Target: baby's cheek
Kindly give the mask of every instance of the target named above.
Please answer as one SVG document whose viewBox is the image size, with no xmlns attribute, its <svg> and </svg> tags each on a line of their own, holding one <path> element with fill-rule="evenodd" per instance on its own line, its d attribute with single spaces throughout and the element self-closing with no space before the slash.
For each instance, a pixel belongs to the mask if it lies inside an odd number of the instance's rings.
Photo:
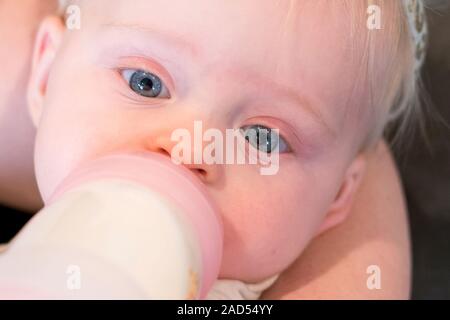
<svg viewBox="0 0 450 320">
<path fill-rule="evenodd" d="M 233 184 L 232 178 L 228 179 L 226 192 L 217 194 L 224 219 L 225 227 L 225 245 L 223 266 L 221 276 L 237 278 L 248 281 L 258 281 L 283 270 L 296 259 L 314 233 L 315 221 L 309 217 L 314 216 L 315 208 L 310 202 L 312 190 L 308 190 L 308 185 L 307 181 L 302 182 L 301 175 L 291 175 L 291 179 L 280 171 L 280 176 L 271 178 L 257 177 L 243 179 Z M 236 176 L 246 176 L 242 173 Z"/>
<path fill-rule="evenodd" d="M 113 114 L 104 106 L 111 106 L 106 99 L 100 99 L 84 86 L 72 86 L 69 91 L 64 84 L 56 75 L 51 83 L 39 126 L 35 152 L 36 170 L 39 187 L 44 198 L 48 198 L 60 182 L 73 170 L 82 163 L 109 152 L 116 150 L 118 145 L 122 145 L 122 136 L 125 141 L 130 140 L 120 128 L 130 125 L 126 118 L 118 114 Z"/>
<path fill-rule="evenodd" d="M 46 201 L 55 189 L 67 175 L 88 158 L 87 153 L 95 151 L 92 147 L 94 143 L 99 143 L 101 139 L 96 134 L 90 134 L 86 127 L 77 124 L 79 119 L 72 118 L 70 119 L 62 115 L 56 118 L 52 116 L 44 117 L 38 132 L 35 151 L 35 159 L 36 173 L 40 191 Z M 90 139 L 86 138 L 90 135 Z"/>
</svg>

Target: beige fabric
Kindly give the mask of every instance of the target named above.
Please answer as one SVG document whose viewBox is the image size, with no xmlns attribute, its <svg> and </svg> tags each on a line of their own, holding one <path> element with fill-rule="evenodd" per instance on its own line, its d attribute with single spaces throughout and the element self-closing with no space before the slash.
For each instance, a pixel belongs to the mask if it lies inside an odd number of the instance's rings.
<svg viewBox="0 0 450 320">
<path fill-rule="evenodd" d="M 276 275 L 258 283 L 252 284 L 247 284 L 243 282 L 238 280 L 222 279 L 217 280 L 212 289 L 208 294 L 206 298 L 208 300 L 257 300 L 261 296 L 262 292 L 269 288 L 277 279 L 279 275 Z"/>
</svg>

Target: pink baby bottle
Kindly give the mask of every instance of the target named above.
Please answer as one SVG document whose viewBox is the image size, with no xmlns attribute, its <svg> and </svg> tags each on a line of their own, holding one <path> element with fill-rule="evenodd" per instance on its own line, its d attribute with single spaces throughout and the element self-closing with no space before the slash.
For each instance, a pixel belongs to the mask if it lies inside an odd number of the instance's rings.
<svg viewBox="0 0 450 320">
<path fill-rule="evenodd" d="M 222 256 L 223 234 L 220 216 L 197 177 L 185 167 L 174 164 L 168 157 L 152 153 L 137 154 L 118 154 L 96 159 L 78 168 L 64 180 L 49 199 L 44 199 L 46 204 L 12 241 L 5 252 L 0 255 L 0 299 L 204 299 L 218 276 Z"/>
</svg>

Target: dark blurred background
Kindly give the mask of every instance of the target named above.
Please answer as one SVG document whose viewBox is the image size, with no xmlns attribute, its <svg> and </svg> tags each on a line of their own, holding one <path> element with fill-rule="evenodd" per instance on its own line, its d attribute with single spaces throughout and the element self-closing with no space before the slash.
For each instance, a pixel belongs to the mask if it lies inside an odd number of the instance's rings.
<svg viewBox="0 0 450 320">
<path fill-rule="evenodd" d="M 405 153 L 397 153 L 396 156 L 406 194 L 410 216 L 413 252 L 413 299 L 450 299 L 450 12 L 448 8 L 429 12 L 430 44 L 428 56 L 423 73 L 425 88 L 429 95 L 431 104 L 428 109 L 428 117 L 426 129 L 427 139 L 419 132 L 414 135 Z"/>
<path fill-rule="evenodd" d="M 445 9 L 429 11 L 430 37 L 430 46 L 427 60 L 423 73 L 426 90 L 430 98 L 429 117 L 427 123 L 427 141 L 419 131 L 409 140 L 411 147 L 396 153 L 397 164 L 401 173 L 408 204 L 410 216 L 413 253 L 413 299 L 450 299 L 450 9 Z M 3 212 L 0 227 L 0 244 L 9 241 L 15 234 L 29 219 L 29 215 L 10 209 L 0 207 Z"/>
</svg>

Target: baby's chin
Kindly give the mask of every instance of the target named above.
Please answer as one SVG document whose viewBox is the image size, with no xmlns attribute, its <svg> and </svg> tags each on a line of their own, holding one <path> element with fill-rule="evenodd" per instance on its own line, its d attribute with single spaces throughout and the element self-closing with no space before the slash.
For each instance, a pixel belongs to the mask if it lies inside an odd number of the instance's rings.
<svg viewBox="0 0 450 320">
<path fill-rule="evenodd" d="M 306 224 L 300 226 L 290 221 L 281 220 L 272 224 L 262 221 L 262 214 L 258 217 L 253 217 L 248 221 L 255 221 L 251 226 L 247 225 L 243 222 L 232 224 L 226 219 L 224 221 L 224 242 L 221 266 L 219 278 L 239 280 L 248 283 L 258 283 L 281 273 L 289 268 L 298 258 L 304 250 L 314 234 L 313 227 Z"/>
</svg>

